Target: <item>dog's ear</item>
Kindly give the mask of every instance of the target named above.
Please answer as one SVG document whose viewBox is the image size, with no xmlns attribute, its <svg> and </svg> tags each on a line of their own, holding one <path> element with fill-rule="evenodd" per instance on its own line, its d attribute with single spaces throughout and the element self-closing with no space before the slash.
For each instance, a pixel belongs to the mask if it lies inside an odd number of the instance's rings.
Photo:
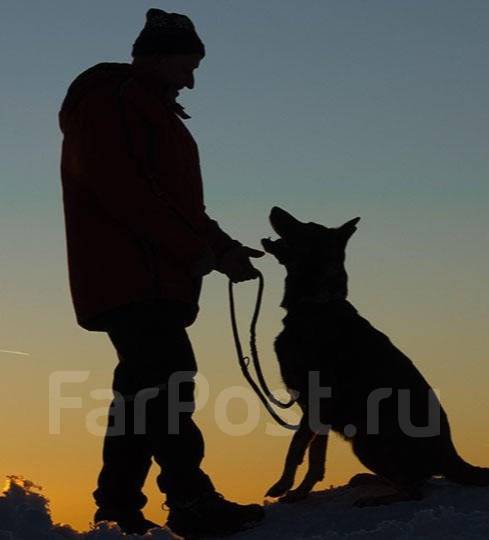
<svg viewBox="0 0 489 540">
<path fill-rule="evenodd" d="M 346 243 L 346 240 L 347 242 L 357 229 L 356 225 L 357 225 L 361 218 L 357 217 L 347 222 L 341 226 L 338 230 L 341 236 L 341 237 Z"/>
<path fill-rule="evenodd" d="M 270 254 L 274 255 L 280 264 L 285 264 L 288 258 L 288 249 L 284 241 L 280 239 L 273 241 L 269 239 L 262 239 L 261 243 L 265 251 Z"/>
</svg>

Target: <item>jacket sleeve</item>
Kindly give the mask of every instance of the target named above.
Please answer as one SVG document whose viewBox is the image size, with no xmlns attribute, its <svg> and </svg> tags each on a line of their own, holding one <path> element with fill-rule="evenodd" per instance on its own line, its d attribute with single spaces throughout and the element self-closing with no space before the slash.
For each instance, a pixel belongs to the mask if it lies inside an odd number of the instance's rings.
<svg viewBox="0 0 489 540">
<path fill-rule="evenodd" d="M 238 240 L 233 239 L 221 229 L 217 222 L 208 216 L 209 215 L 204 211 L 204 229 L 207 240 L 216 257 L 218 262 L 225 253 L 235 247 L 243 245 Z"/>
<path fill-rule="evenodd" d="M 147 130 L 141 117 L 129 102 L 124 102 L 124 118 L 118 102 L 115 98 L 108 101 L 90 100 L 81 112 L 81 143 L 82 158 L 81 163 L 85 164 L 83 180 L 109 215 L 135 235 L 150 240 L 186 266 L 197 265 L 209 250 L 207 239 L 197 232 L 163 199 L 155 195 L 144 169 L 145 156 L 136 154 L 149 144 Z M 130 140 L 138 140 L 138 145 L 130 146 Z"/>
</svg>

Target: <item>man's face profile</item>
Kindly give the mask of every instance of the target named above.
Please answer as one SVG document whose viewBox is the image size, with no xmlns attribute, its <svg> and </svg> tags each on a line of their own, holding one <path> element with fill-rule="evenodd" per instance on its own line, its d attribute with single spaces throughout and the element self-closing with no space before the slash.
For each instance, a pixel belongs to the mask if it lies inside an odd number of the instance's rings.
<svg viewBox="0 0 489 540">
<path fill-rule="evenodd" d="M 155 69 L 163 83 L 169 87 L 170 93 L 177 97 L 178 91 L 185 87 L 190 89 L 194 88 L 195 81 L 194 78 L 194 70 L 198 68 L 202 57 L 197 54 L 170 54 L 159 56 L 155 65 Z"/>
</svg>

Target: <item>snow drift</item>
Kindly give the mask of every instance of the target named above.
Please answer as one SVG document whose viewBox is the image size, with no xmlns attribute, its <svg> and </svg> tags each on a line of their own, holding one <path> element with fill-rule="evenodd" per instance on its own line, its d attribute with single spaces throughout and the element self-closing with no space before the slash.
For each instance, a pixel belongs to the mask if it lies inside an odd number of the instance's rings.
<svg viewBox="0 0 489 540">
<path fill-rule="evenodd" d="M 361 508 L 352 507 L 352 503 L 360 497 L 371 494 L 374 488 L 345 486 L 314 493 L 307 500 L 293 505 L 271 504 L 267 506 L 267 518 L 260 527 L 234 535 L 232 540 L 318 540 L 359 539 L 368 538 L 377 540 L 440 539 L 446 540 L 464 538 L 475 540 L 489 538 L 489 488 L 460 487 L 443 480 L 432 480 L 425 489 L 426 498 L 422 501 L 399 503 L 385 507 Z M 122 539 L 167 540 L 172 537 L 166 529 L 155 529 L 143 537 L 135 535 L 122 535 L 117 527 L 112 524 L 104 523 L 89 531 L 79 532 L 66 525 L 54 524 L 51 517 L 48 499 L 39 492 L 41 488 L 21 477 L 11 476 L 8 480 L 7 487 L 0 498 L 0 540 L 117 540 Z"/>
<path fill-rule="evenodd" d="M 84 532 L 78 532 L 68 525 L 54 524 L 51 517 L 48 498 L 38 492 L 43 488 L 19 476 L 10 476 L 5 490 L 0 498 L 0 540 L 115 540 L 149 539 L 168 540 L 172 536 L 164 529 L 159 529 L 142 537 L 138 535 L 122 535 L 119 528 L 113 524 L 103 523 L 90 531 Z"/>
</svg>

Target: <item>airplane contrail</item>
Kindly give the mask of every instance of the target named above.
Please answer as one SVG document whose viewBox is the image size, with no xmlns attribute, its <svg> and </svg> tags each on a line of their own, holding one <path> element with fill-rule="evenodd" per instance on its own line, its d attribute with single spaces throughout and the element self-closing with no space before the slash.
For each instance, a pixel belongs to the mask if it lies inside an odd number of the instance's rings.
<svg viewBox="0 0 489 540">
<path fill-rule="evenodd" d="M 30 356 L 30 353 L 23 352 L 19 351 L 7 350 L 0 349 L 0 353 L 12 354 L 17 355 L 26 356 Z"/>
</svg>

